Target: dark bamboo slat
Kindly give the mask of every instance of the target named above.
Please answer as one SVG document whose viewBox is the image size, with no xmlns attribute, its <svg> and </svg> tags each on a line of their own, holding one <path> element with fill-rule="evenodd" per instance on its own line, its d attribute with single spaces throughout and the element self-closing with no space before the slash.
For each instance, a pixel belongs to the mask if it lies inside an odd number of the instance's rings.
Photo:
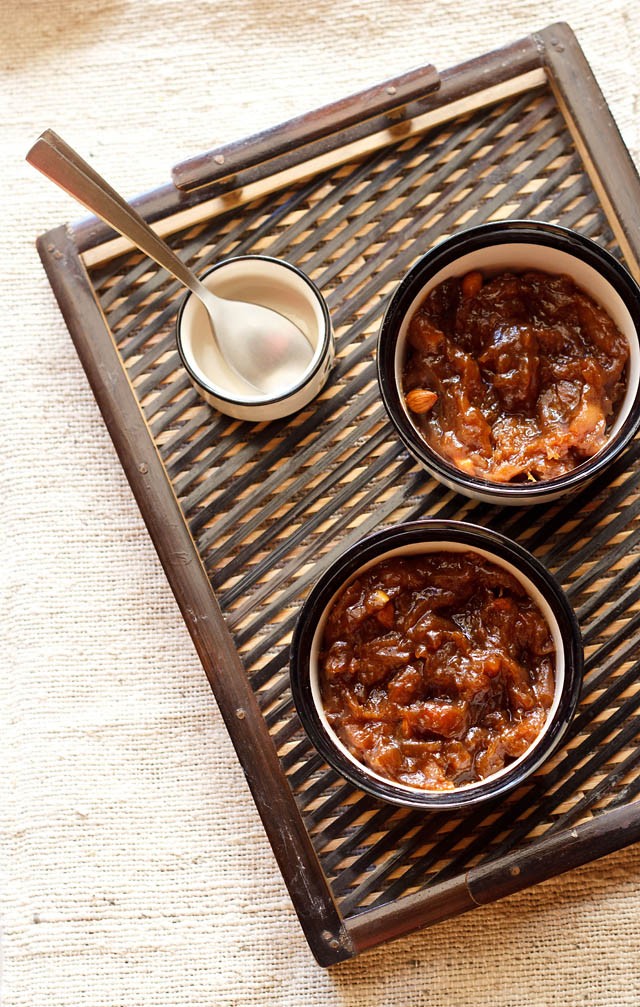
<svg viewBox="0 0 640 1007">
<path fill-rule="evenodd" d="M 235 145 L 205 154 L 202 161 L 193 158 L 188 166 L 178 165 L 173 169 L 173 178 L 177 188 L 193 190 L 208 183 L 205 193 L 218 192 L 214 183 L 216 178 L 224 181 L 229 172 L 229 159 L 234 158 L 233 186 L 246 186 L 272 173 L 281 172 L 318 157 L 339 146 L 347 146 L 374 134 L 396 130 L 402 135 L 402 125 L 427 111 L 439 109 L 457 102 L 462 103 L 472 94 L 477 102 L 476 94 L 484 89 L 495 88 L 540 67 L 539 54 L 532 38 L 526 38 L 497 53 L 492 53 L 440 74 L 437 90 L 416 102 L 408 102 L 401 113 L 393 116 L 376 115 L 334 134 L 331 145 L 323 136 L 315 138 L 310 134 L 301 147 L 289 150 L 262 163 L 253 163 L 244 146 L 236 154 Z M 215 169 L 210 162 L 216 156 L 225 156 L 225 161 Z M 263 148 L 264 136 L 260 135 L 256 138 Z"/>
<path fill-rule="evenodd" d="M 287 153 L 302 148 L 315 141 L 323 140 L 325 151 L 345 144 L 345 131 L 355 126 L 359 136 L 366 135 L 365 128 L 376 129 L 368 122 L 375 117 L 390 113 L 411 102 L 419 101 L 439 87 L 439 76 L 434 67 L 428 66 L 410 71 L 400 76 L 295 118 L 286 123 L 236 143 L 229 144 L 183 162 L 172 170 L 173 183 L 180 189 L 190 190 L 224 178 Z M 401 121 L 402 116 L 396 115 L 393 121 Z"/>
<path fill-rule="evenodd" d="M 640 439 L 584 492 L 543 510 L 500 510 L 460 497 L 428 478 L 398 446 L 379 404 L 373 359 L 377 329 L 389 292 L 408 266 L 445 233 L 493 217 L 532 215 L 577 227 L 620 255 L 629 218 L 627 195 L 606 207 L 599 198 L 603 150 L 578 153 L 572 138 L 586 114 L 580 107 L 583 88 L 595 125 L 580 126 L 585 136 L 609 116 L 573 43 L 548 51 L 566 29 L 556 25 L 523 42 L 442 73 L 440 90 L 406 111 L 405 133 L 382 129 L 362 146 L 347 144 L 350 127 L 319 171 L 313 165 L 318 139 L 267 160 L 255 149 L 233 179 L 216 181 L 191 194 L 187 216 L 183 195 L 167 188 L 140 201 L 182 255 L 200 271 L 221 256 L 253 251 L 282 255 L 309 273 L 325 292 L 336 329 L 338 356 L 328 387 L 313 405 L 291 419 L 255 426 L 218 415 L 197 397 L 180 368 L 171 338 L 180 292 L 136 251 L 109 258 L 109 234 L 83 224 L 73 232 L 92 264 L 87 276 L 69 236 L 56 232 L 40 241 L 41 254 L 123 461 L 265 819 L 267 789 L 284 821 L 265 824 L 312 948 L 324 965 L 409 930 L 509 893 L 504 865 L 520 867 L 522 885 L 554 874 L 555 840 L 575 846 L 568 866 L 589 858 L 586 843 L 574 844 L 573 831 L 592 837 L 594 857 L 636 836 L 640 810 L 631 804 L 640 791 L 637 644 L 640 637 Z M 500 803 L 463 815 L 428 815 L 385 807 L 355 789 L 324 764 L 301 729 L 288 689 L 288 643 L 301 600 L 321 569 L 348 545 L 383 523 L 452 516 L 499 528 L 536 553 L 562 580 L 580 616 L 588 653 L 581 704 L 564 747 L 530 782 Z M 629 157 L 608 124 L 607 166 Z M 101 379 L 98 362 L 105 358 L 116 376 L 110 390 Z M 623 831 L 612 814 L 629 815 Z M 196 559 L 190 576 L 185 557 Z M 238 184 L 257 185 L 240 194 Z"/>
<path fill-rule="evenodd" d="M 640 792 L 640 776 L 637 776 L 630 781 L 622 788 L 611 802 L 609 806 L 611 810 L 633 802 Z"/>
</svg>

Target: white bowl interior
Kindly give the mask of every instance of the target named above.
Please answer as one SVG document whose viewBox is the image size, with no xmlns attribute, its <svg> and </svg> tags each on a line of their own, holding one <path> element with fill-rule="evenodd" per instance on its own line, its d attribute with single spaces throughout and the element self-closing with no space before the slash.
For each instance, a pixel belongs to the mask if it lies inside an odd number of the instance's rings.
<svg viewBox="0 0 640 1007">
<path fill-rule="evenodd" d="M 225 262 L 204 278 L 205 285 L 219 296 L 258 304 L 272 308 L 297 324 L 305 334 L 314 351 L 310 364 L 296 387 L 304 383 L 307 376 L 312 374 L 327 348 L 326 334 L 327 328 L 321 297 L 303 277 L 282 262 L 238 257 Z M 212 338 L 205 309 L 197 297 L 189 295 L 185 303 L 178 335 L 184 355 L 198 382 L 214 395 L 258 403 L 270 397 L 257 392 L 253 395 L 242 392 L 240 396 L 230 380 L 226 381 L 216 345 Z"/>
<path fill-rule="evenodd" d="M 471 791 L 484 785 L 488 780 L 495 781 L 514 771 L 542 741 L 554 716 L 559 704 L 565 681 L 565 662 L 562 636 L 558 622 L 546 598 L 524 573 L 511 563 L 487 550 L 452 541 L 434 542 L 407 545 L 384 552 L 361 567 L 336 591 L 325 608 L 314 633 L 310 655 L 310 685 L 315 706 L 323 726 L 333 743 L 349 761 L 375 779 L 404 792 L 448 795 L 460 790 Z M 556 660 L 554 700 L 548 712 L 545 726 L 535 740 L 524 753 L 503 769 L 480 781 L 462 785 L 450 791 L 430 790 L 399 783 L 377 773 L 359 761 L 340 740 L 330 725 L 325 713 L 321 697 L 318 668 L 318 657 L 325 624 L 333 602 L 346 586 L 370 568 L 390 557 L 407 556 L 441 551 L 456 552 L 474 552 L 506 570 L 517 579 L 540 610 L 548 625 L 553 639 Z"/>
<path fill-rule="evenodd" d="M 553 274 L 566 274 L 608 313 L 629 344 L 630 354 L 628 363 L 626 392 L 607 439 L 613 438 L 625 421 L 632 407 L 640 376 L 640 339 L 628 309 L 618 293 L 599 271 L 570 253 L 549 246 L 530 243 L 505 243 L 483 247 L 457 258 L 435 274 L 413 300 L 405 314 L 399 333 L 395 353 L 395 379 L 398 389 L 402 391 L 402 373 L 406 350 L 406 339 L 411 317 L 430 292 L 441 282 L 452 277 L 460 277 L 473 270 L 479 270 L 490 276 L 506 271 L 521 272 L 527 270 L 537 270 Z M 400 398 L 404 412 L 413 426 L 412 418 L 401 393 Z"/>
</svg>

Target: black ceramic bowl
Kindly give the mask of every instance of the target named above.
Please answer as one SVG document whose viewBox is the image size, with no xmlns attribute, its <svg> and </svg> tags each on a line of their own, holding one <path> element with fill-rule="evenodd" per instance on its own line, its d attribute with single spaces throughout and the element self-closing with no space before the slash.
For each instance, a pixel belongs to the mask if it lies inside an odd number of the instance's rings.
<svg viewBox="0 0 640 1007">
<path fill-rule="evenodd" d="M 291 651 L 291 685 L 293 697 L 301 722 L 314 745 L 330 765 L 356 786 L 380 799 L 399 805 L 428 809 L 464 808 L 501 795 L 522 783 L 558 746 L 575 711 L 582 679 L 583 653 L 581 637 L 576 618 L 556 580 L 539 562 L 524 549 L 500 534 L 482 527 L 455 521 L 426 520 L 391 527 L 374 534 L 351 547 L 324 572 L 301 609 L 294 634 Z M 549 626 L 556 649 L 556 682 L 555 695 L 544 728 L 526 752 L 502 770 L 480 781 L 446 791 L 426 790 L 401 784 L 385 778 L 363 764 L 343 745 L 329 724 L 323 709 L 318 678 L 318 652 L 328 612 L 337 594 L 359 574 L 387 557 L 441 551 L 475 551 L 508 571 L 519 580 L 538 606 Z"/>
<path fill-rule="evenodd" d="M 640 289 L 628 272 L 611 254 L 591 240 L 566 228 L 537 221 L 506 221 L 485 224 L 458 233 L 440 243 L 427 253 L 410 269 L 393 294 L 385 314 L 379 335 L 377 365 L 381 394 L 389 416 L 406 448 L 432 475 L 447 486 L 468 496 L 488 503 L 524 505 L 546 502 L 581 488 L 605 469 L 622 451 L 640 427 Z M 401 382 L 409 320 L 430 291 L 445 279 L 475 270 L 488 274 L 507 271 L 520 272 L 530 269 L 569 276 L 607 311 L 629 343 L 630 355 L 627 367 L 627 390 L 604 446 L 600 452 L 563 476 L 539 482 L 501 483 L 466 474 L 430 446 L 414 424 L 402 393 Z"/>
</svg>

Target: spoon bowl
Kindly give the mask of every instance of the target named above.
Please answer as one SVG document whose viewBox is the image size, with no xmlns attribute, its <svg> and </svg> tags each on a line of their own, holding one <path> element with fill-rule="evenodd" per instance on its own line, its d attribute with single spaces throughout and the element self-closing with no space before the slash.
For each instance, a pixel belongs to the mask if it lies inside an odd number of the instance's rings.
<svg viewBox="0 0 640 1007">
<path fill-rule="evenodd" d="M 204 285 L 223 299 L 232 301 L 240 288 L 258 304 L 285 314 L 307 334 L 312 348 L 311 360 L 300 377 L 288 370 L 286 357 L 275 362 L 273 373 L 277 378 L 272 394 L 239 388 L 232 375 L 226 379 L 219 367 L 220 360 L 217 346 L 207 335 L 203 317 L 206 312 L 200 300 L 190 294 L 183 300 L 176 322 L 176 341 L 183 365 L 196 389 L 205 400 L 220 411 L 235 418 L 257 422 L 272 420 L 286 416 L 304 407 L 320 392 L 326 381 L 334 359 L 333 333 L 327 305 L 315 284 L 298 268 L 282 260 L 262 255 L 244 255 L 223 260 L 210 269 L 202 278 Z"/>
<path fill-rule="evenodd" d="M 206 296 L 200 294 L 199 298 L 205 307 L 214 332 L 229 334 L 240 321 L 243 328 L 233 346 L 233 353 L 224 352 L 220 346 L 220 337 L 215 339 L 226 360 L 232 360 L 234 375 L 241 378 L 241 384 L 246 384 L 245 375 L 251 375 L 251 383 L 258 391 L 267 395 L 274 395 L 297 384 L 301 379 L 310 365 L 313 355 L 313 349 L 303 330 L 285 316 L 260 304 L 223 298 L 213 294 L 210 289 L 203 285 Z"/>
</svg>

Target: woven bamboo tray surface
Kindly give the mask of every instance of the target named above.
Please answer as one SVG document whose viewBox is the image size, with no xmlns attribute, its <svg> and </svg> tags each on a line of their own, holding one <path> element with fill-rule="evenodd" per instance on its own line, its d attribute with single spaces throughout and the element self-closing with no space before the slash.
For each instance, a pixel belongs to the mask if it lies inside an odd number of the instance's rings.
<svg viewBox="0 0 640 1007">
<path fill-rule="evenodd" d="M 255 252 L 287 258 L 311 276 L 327 298 L 336 331 L 338 358 L 330 383 L 317 402 L 291 420 L 255 426 L 229 420 L 207 406 L 191 388 L 175 350 L 174 323 L 182 289 L 136 252 L 91 273 L 97 294 L 240 653 L 326 873 L 345 915 L 405 894 L 481 858 L 501 853 L 532 835 L 563 827 L 636 794 L 640 695 L 634 651 L 640 588 L 638 443 L 633 443 L 612 472 L 573 501 L 541 512 L 500 510 L 468 501 L 429 479 L 398 445 L 380 404 L 373 356 L 377 331 L 389 292 L 416 258 L 451 231 L 493 219 L 532 217 L 574 227 L 616 252 L 612 235 L 551 95 L 542 89 L 476 113 L 243 208 L 238 212 L 174 235 L 170 242 L 199 271 L 224 256 Z M 587 671 L 581 706 L 564 749 L 527 785 L 494 809 L 462 817 L 394 811 L 361 794 L 325 766 L 302 731 L 293 708 L 288 685 L 288 647 L 299 604 L 318 575 L 345 547 L 377 527 L 424 517 L 459 518 L 496 527 L 529 548 L 559 577 L 579 615 L 586 645 Z"/>
<path fill-rule="evenodd" d="M 633 801 L 640 790 L 640 694 L 636 640 L 640 621 L 639 441 L 633 442 L 611 469 L 575 498 L 542 508 L 501 510 L 465 499 L 429 478 L 401 447 L 388 424 L 379 396 L 374 362 L 377 332 L 389 294 L 410 265 L 439 239 L 465 226 L 503 218 L 535 218 L 576 228 L 620 256 L 612 231 L 549 86 L 541 85 L 360 157 L 173 233 L 168 241 L 199 272 L 223 257 L 251 252 L 282 257 L 303 269 L 318 285 L 328 301 L 336 333 L 337 361 L 327 386 L 316 402 L 290 419 L 257 426 L 225 418 L 203 402 L 190 385 L 175 348 L 174 325 L 183 290 L 135 250 L 89 269 L 91 282 L 185 520 L 214 589 L 331 892 L 345 921 L 392 903 L 524 847 L 537 837 L 569 833 L 578 824 Z M 585 640 L 586 670 L 580 706 L 561 750 L 525 784 L 507 797 L 469 813 L 430 814 L 386 806 L 361 793 L 325 765 L 302 730 L 290 698 L 287 652 L 298 609 L 317 576 L 348 546 L 378 527 L 421 518 L 456 518 L 494 527 L 527 547 L 560 579 L 578 615 Z"/>
</svg>

